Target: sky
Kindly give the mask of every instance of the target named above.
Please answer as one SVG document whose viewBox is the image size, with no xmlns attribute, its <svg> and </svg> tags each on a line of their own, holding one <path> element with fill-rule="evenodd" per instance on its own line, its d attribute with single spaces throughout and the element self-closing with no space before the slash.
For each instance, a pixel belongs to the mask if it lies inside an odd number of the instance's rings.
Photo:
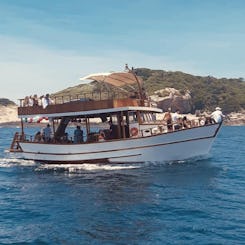
<svg viewBox="0 0 245 245">
<path fill-rule="evenodd" d="M 160 69 L 170 71 L 181 71 L 195 75 L 234 78 L 245 78 L 245 1 L 241 0 L 125 0 L 46 0 L 39 1 L 29 0 L 0 0 L 0 7 L 0 98 L 7 98 L 15 101 L 27 95 L 53 93 L 82 83 L 79 79 L 91 73 L 117 71 L 123 71 L 126 63 L 136 68 Z"/>
</svg>

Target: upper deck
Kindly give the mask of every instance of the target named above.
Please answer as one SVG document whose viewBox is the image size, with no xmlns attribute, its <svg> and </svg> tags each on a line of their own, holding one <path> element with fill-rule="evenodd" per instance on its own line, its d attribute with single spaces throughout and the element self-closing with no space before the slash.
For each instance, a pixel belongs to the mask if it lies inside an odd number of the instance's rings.
<svg viewBox="0 0 245 245">
<path fill-rule="evenodd" d="M 24 99 L 20 100 L 20 107 L 18 107 L 18 116 L 22 118 L 39 116 L 46 117 L 82 116 L 107 113 L 125 110 L 142 110 L 156 112 L 161 112 L 161 110 L 150 106 L 150 102 L 146 98 L 145 92 L 143 91 L 141 78 L 137 77 L 133 70 L 129 70 L 127 66 L 127 72 L 118 72 L 93 74 L 81 79 L 92 80 L 112 85 L 120 89 L 108 91 L 99 91 L 96 89 L 90 94 L 77 95 L 71 96 L 60 96 L 50 99 L 48 94 L 38 101 L 37 97 L 35 97 L 35 103 L 31 103 L 28 97 Z M 122 86 L 130 86 L 132 90 L 132 84 L 138 84 L 138 91 L 134 90 L 134 94 L 130 96 L 128 91 L 122 88 Z M 31 98 L 31 102 L 33 102 L 33 98 Z M 117 92 L 122 91 L 124 92 Z"/>
<path fill-rule="evenodd" d="M 74 99 L 63 101 L 54 100 L 54 102 L 45 108 L 40 105 L 28 106 L 24 106 L 22 102 L 21 105 L 18 109 L 18 116 L 21 118 L 40 116 L 45 117 L 58 117 L 76 115 L 93 114 L 98 113 L 96 114 L 103 113 L 113 111 L 124 109 L 133 107 L 144 110 L 144 108 L 149 111 L 149 102 L 143 100 L 131 98 L 117 98 L 98 100 L 92 100 L 87 99 L 87 100 L 81 98 L 74 100 Z M 150 110 L 157 112 L 160 112 L 160 110 L 152 107 Z"/>
</svg>

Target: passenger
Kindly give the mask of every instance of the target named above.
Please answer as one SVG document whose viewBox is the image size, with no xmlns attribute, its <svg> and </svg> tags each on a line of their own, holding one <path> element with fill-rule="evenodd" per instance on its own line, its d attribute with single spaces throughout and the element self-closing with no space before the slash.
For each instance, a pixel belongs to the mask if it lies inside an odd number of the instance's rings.
<svg viewBox="0 0 245 245">
<path fill-rule="evenodd" d="M 46 124 L 48 125 L 43 129 L 43 134 L 44 142 L 50 142 L 51 141 L 51 137 L 52 131 L 50 127 L 50 124 Z"/>
<path fill-rule="evenodd" d="M 205 119 L 205 125 L 213 123 L 212 122 L 212 120 L 210 116 L 206 116 Z"/>
<path fill-rule="evenodd" d="M 52 99 L 51 99 L 49 94 L 46 94 L 46 97 L 45 97 L 47 101 L 47 104 L 50 105 L 54 103 Z"/>
<path fill-rule="evenodd" d="M 42 140 L 42 135 L 40 131 L 39 131 L 35 134 L 34 141 L 35 142 L 41 142 Z"/>
<path fill-rule="evenodd" d="M 77 126 L 74 132 L 74 143 L 82 143 L 83 141 L 83 129 L 82 131 L 80 126 Z"/>
<path fill-rule="evenodd" d="M 110 139 L 116 139 L 117 137 L 117 126 L 113 124 L 113 123 L 110 119 L 109 123 L 110 129 Z"/>
<path fill-rule="evenodd" d="M 174 130 L 179 130 L 180 128 L 180 118 L 181 118 L 179 113 L 181 112 L 178 110 L 173 114 L 172 118 L 173 122 L 173 126 Z"/>
<path fill-rule="evenodd" d="M 48 105 L 53 104 L 52 98 L 51 100 L 49 93 L 48 95 L 47 93 L 45 97 L 44 95 L 42 98 L 42 105 L 44 109 L 48 106 Z"/>
<path fill-rule="evenodd" d="M 33 100 L 33 106 L 38 106 L 38 97 L 36 93 L 32 98 Z"/>
<path fill-rule="evenodd" d="M 68 134 L 66 131 L 65 133 L 61 138 L 61 142 L 64 143 L 70 143 L 71 141 L 70 142 Z"/>
<path fill-rule="evenodd" d="M 168 108 L 168 110 L 165 114 L 163 120 L 166 121 L 167 125 L 167 127 L 168 131 L 172 131 L 172 119 L 171 112 L 171 108 Z"/>
<path fill-rule="evenodd" d="M 223 119 L 224 117 L 225 119 L 225 115 L 223 115 L 223 114 L 220 107 L 216 107 L 214 112 L 211 114 L 211 118 L 212 122 L 217 123 L 221 123 Z"/>
<path fill-rule="evenodd" d="M 24 98 L 23 105 L 25 107 L 29 106 L 29 97 L 27 96 Z"/>
<path fill-rule="evenodd" d="M 48 105 L 47 101 L 44 95 L 43 95 L 40 97 L 41 101 L 41 103 L 44 110 Z"/>
<path fill-rule="evenodd" d="M 100 129 L 98 139 L 99 142 L 105 141 L 105 134 L 102 129 L 101 131 Z"/>
<path fill-rule="evenodd" d="M 188 121 L 186 116 L 185 115 L 182 119 L 182 128 L 190 128 L 190 124 L 189 121 Z"/>
<path fill-rule="evenodd" d="M 39 106 L 43 106 L 43 101 L 44 95 L 41 95 L 38 99 L 38 104 Z"/>
<path fill-rule="evenodd" d="M 28 106 L 33 106 L 34 102 L 33 104 L 33 97 L 31 96 L 29 96 L 28 102 Z"/>
</svg>

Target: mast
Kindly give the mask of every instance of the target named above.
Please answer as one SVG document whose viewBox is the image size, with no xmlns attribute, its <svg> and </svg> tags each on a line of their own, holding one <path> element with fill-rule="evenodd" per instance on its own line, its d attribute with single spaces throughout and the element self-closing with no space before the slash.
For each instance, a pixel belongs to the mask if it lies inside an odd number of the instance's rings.
<svg viewBox="0 0 245 245">
<path fill-rule="evenodd" d="M 139 98 L 143 104 L 142 100 L 143 101 L 144 100 L 143 96 L 143 92 L 142 87 L 138 78 L 134 71 L 134 70 L 133 66 L 132 69 L 129 69 L 128 64 L 126 64 L 125 67 L 125 71 L 127 71 L 132 74 L 133 74 L 138 86 L 139 92 Z"/>
</svg>

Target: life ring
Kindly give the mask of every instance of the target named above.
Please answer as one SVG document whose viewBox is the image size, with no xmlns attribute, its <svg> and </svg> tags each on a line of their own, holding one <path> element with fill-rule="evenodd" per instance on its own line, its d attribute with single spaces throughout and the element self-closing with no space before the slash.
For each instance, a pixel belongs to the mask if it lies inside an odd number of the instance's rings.
<svg viewBox="0 0 245 245">
<path fill-rule="evenodd" d="M 138 134 L 138 128 L 134 127 L 133 128 L 132 127 L 130 131 L 132 136 L 137 136 Z"/>
<path fill-rule="evenodd" d="M 205 123 L 204 119 L 201 119 L 200 121 L 200 125 L 203 126 L 205 125 Z"/>
</svg>

